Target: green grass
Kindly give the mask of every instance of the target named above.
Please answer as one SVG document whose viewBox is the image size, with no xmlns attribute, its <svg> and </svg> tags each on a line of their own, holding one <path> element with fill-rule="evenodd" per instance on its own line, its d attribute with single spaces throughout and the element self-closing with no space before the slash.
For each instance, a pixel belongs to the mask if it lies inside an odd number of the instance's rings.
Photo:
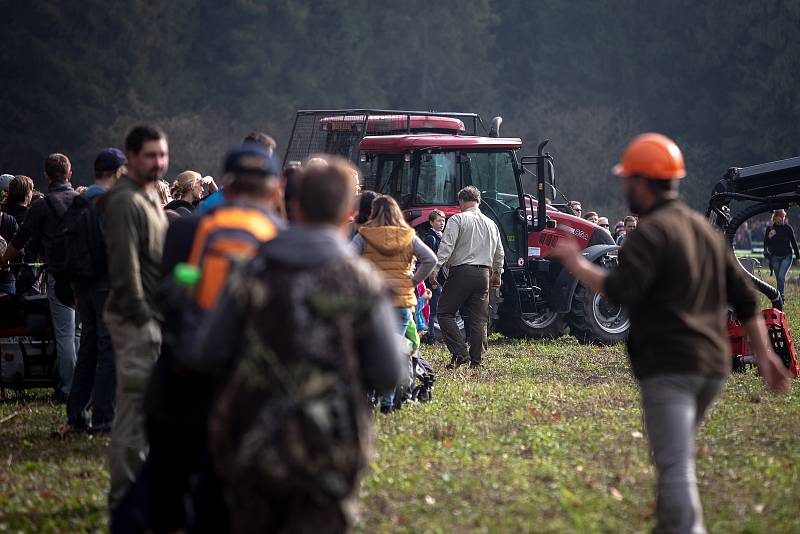
<svg viewBox="0 0 800 534">
<path fill-rule="evenodd" d="M 637 392 L 622 347 L 586 347 L 567 337 L 557 342 L 519 342 L 493 336 L 483 370 L 445 372 L 446 352 L 441 345 L 425 352 L 438 372 L 433 403 L 408 407 L 393 415 L 376 417 L 377 451 L 361 487 L 359 532 L 645 532 L 652 528 L 655 474 L 649 463 Z M 787 396 L 770 395 L 753 370 L 730 378 L 718 406 L 711 412 L 698 437 L 697 473 L 706 522 L 710 532 L 800 532 L 800 521 L 795 506 L 800 483 L 800 384 L 794 384 Z M 19 415 L 0 424 L 0 532 L 79 532 L 107 530 L 105 507 L 107 438 L 71 437 L 64 440 L 50 436 L 63 422 L 63 406 L 52 405 L 42 393 L 0 403 L 0 420 L 11 414 Z M 793 330 L 800 337 L 800 290 L 790 282 L 788 313 Z"/>
</svg>

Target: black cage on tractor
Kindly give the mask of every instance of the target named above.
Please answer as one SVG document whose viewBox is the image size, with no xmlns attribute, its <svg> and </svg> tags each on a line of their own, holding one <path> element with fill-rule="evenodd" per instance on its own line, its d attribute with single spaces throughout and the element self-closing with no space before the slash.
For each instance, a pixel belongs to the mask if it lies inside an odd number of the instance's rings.
<svg viewBox="0 0 800 534">
<path fill-rule="evenodd" d="M 359 154 L 359 142 L 367 135 L 391 135 L 421 133 L 444 133 L 460 135 L 478 135 L 487 131 L 478 115 L 473 113 L 463 113 L 366 109 L 340 109 L 338 110 L 298 110 L 284 158 L 284 166 L 296 161 L 302 161 L 310 155 L 317 153 L 335 154 L 357 162 Z M 461 120 L 464 125 L 464 131 L 458 132 L 446 128 L 438 129 L 432 127 L 416 128 L 412 124 L 412 117 L 441 117 Z"/>
</svg>

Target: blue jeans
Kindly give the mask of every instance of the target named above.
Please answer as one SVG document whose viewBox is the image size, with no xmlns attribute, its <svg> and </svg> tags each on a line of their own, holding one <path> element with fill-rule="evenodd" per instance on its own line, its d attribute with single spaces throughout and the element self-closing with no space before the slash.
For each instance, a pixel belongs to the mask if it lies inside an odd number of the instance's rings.
<svg viewBox="0 0 800 534">
<path fill-rule="evenodd" d="M 777 289 L 783 298 L 784 297 L 785 279 L 787 274 L 790 269 L 793 262 L 793 258 L 790 254 L 789 256 L 772 256 L 770 260 L 777 282 Z"/>
<path fill-rule="evenodd" d="M 426 340 L 432 343 L 435 341 L 435 321 L 438 308 L 438 304 L 442 293 L 442 286 L 437 284 L 436 288 L 431 289 L 432 295 L 430 301 L 428 333 L 426 336 Z"/>
<path fill-rule="evenodd" d="M 56 343 L 57 355 L 57 361 L 61 391 L 68 396 L 71 388 L 76 360 L 77 345 L 75 311 L 72 307 L 65 305 L 59 301 L 55 293 L 55 280 L 52 274 L 48 274 L 48 283 L 47 294 Z"/>
<path fill-rule="evenodd" d="M 116 376 L 113 347 L 110 336 L 103 319 L 103 313 L 109 290 L 105 285 L 75 285 L 75 293 L 80 307 L 81 331 L 80 342 L 71 390 L 67 404 L 67 416 L 69 424 L 77 428 L 84 428 L 88 426 L 88 408 L 91 401 L 92 408 L 91 427 L 110 425 L 114 417 L 114 408 L 116 384 Z"/>
<path fill-rule="evenodd" d="M 425 319 L 423 311 L 427 300 L 422 297 L 418 297 L 418 301 L 414 313 L 414 318 L 416 326 L 418 331 L 428 330 L 428 326 Z"/>
<path fill-rule="evenodd" d="M 409 323 L 412 318 L 412 310 L 409 308 L 395 308 L 398 321 L 397 325 L 398 329 L 396 331 L 399 335 L 404 336 Z M 393 388 L 390 390 L 382 392 L 380 403 L 382 407 L 390 407 L 394 405 L 395 389 Z"/>
<path fill-rule="evenodd" d="M 8 282 L 6 283 L 0 283 L 0 293 L 12 294 L 16 294 L 16 286 L 15 282 Z"/>
</svg>

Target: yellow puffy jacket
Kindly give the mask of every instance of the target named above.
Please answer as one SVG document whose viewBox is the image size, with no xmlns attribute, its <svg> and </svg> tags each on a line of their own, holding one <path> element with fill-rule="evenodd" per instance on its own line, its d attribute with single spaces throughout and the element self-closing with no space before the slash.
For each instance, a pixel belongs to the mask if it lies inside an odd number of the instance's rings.
<svg viewBox="0 0 800 534">
<path fill-rule="evenodd" d="M 393 294 L 393 306 L 398 307 L 416 307 L 416 297 L 414 285 L 410 277 L 414 259 L 413 246 L 415 232 L 412 228 L 391 226 L 380 227 L 361 227 L 358 231 L 366 243 L 362 256 L 374 263 L 390 286 Z"/>
</svg>

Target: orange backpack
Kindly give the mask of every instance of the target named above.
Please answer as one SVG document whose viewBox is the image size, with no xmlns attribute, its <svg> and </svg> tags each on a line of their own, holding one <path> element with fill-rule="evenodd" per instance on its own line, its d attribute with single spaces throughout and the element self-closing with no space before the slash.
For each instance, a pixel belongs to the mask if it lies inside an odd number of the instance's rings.
<svg viewBox="0 0 800 534">
<path fill-rule="evenodd" d="M 214 210 L 203 217 L 199 223 L 189 258 L 188 263 L 198 268 L 202 274 L 195 293 L 196 304 L 201 311 L 208 311 L 214 308 L 230 273 L 233 261 L 250 259 L 262 243 L 270 240 L 277 234 L 278 230 L 275 224 L 266 213 L 258 209 L 239 206 L 224 206 Z"/>
</svg>

